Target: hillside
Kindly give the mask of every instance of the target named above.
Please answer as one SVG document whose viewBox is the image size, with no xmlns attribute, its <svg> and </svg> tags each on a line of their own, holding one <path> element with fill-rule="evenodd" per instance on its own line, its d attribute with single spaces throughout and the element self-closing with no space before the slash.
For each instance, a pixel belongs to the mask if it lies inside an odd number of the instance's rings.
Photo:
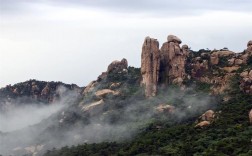
<svg viewBox="0 0 252 156">
<path fill-rule="evenodd" d="M 169 35 L 166 42 L 159 49 L 159 42 L 155 39 L 146 36 L 143 45 L 141 59 L 141 68 L 129 67 L 126 59 L 112 62 L 105 71 L 95 80 L 85 87 L 80 87 L 57 82 L 44 82 L 33 80 L 0 89 L 0 107 L 2 112 L 11 111 L 26 105 L 41 105 L 50 106 L 58 103 L 61 107 L 39 122 L 21 129 L 0 133 L 0 141 L 5 143 L 0 148 L 0 153 L 4 155 L 44 155 L 48 156 L 107 155 L 237 155 L 252 155 L 252 129 L 250 112 L 252 108 L 252 41 L 248 42 L 247 47 L 242 53 L 236 53 L 224 48 L 220 50 L 208 50 L 192 51 L 187 44 L 180 47 L 182 41 L 174 35 Z"/>
</svg>

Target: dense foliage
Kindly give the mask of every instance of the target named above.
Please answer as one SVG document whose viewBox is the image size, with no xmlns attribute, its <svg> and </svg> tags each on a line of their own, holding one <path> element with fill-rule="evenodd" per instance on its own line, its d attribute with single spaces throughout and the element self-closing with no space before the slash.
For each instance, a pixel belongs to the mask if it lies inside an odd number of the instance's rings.
<svg viewBox="0 0 252 156">
<path fill-rule="evenodd" d="M 137 136 L 134 139 L 122 142 L 106 142 L 89 144 L 85 144 L 69 147 L 67 146 L 57 150 L 56 149 L 48 150 L 45 154 L 45 156 L 71 156 L 94 155 L 176 155 L 189 155 L 199 156 L 206 155 L 217 156 L 221 155 L 226 156 L 248 156 L 252 155 L 252 145 L 251 141 L 252 131 L 252 127 L 249 123 L 248 117 L 248 113 L 252 106 L 252 99 L 250 95 L 246 95 L 240 92 L 239 88 L 238 77 L 235 76 L 231 81 L 232 85 L 228 95 L 232 98 L 227 102 L 220 102 L 215 109 L 215 110 L 219 115 L 210 126 L 202 128 L 195 128 L 195 121 L 198 116 L 190 116 L 185 120 L 178 122 L 172 119 L 166 120 L 168 119 L 163 120 L 160 117 L 155 120 Z M 196 83 L 196 91 L 200 91 L 207 92 L 210 86 L 207 84 Z M 159 98 L 163 97 L 161 92 L 158 97 Z M 126 83 L 130 85 L 130 82 Z"/>
</svg>

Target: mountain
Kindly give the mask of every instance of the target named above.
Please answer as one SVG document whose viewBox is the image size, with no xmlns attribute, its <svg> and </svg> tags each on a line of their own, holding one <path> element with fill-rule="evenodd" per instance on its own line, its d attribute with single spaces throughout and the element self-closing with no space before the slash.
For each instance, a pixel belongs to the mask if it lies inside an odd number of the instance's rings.
<svg viewBox="0 0 252 156">
<path fill-rule="evenodd" d="M 3 144 L 0 148 L 0 153 L 7 155 L 44 155 L 48 156 L 77 155 L 244 155 L 252 155 L 252 145 L 251 141 L 252 129 L 252 41 L 248 41 L 247 48 L 242 52 L 236 53 L 224 48 L 220 50 L 206 50 L 192 51 L 188 45 L 179 46 L 183 42 L 177 36 L 169 35 L 166 42 L 159 49 L 159 43 L 157 39 L 146 37 L 142 47 L 141 68 L 129 67 L 126 59 L 112 62 L 105 72 L 101 73 L 96 80 L 91 82 L 85 87 L 79 87 L 75 85 L 69 85 L 57 82 L 44 82 L 33 80 L 0 89 L 0 103 L 1 113 L 11 112 L 12 116 L 15 116 L 14 110 L 21 109 L 22 114 L 29 114 L 35 111 L 45 110 L 48 115 L 28 126 L 0 133 L 0 140 Z M 33 107 L 27 110 L 26 105 Z M 54 112 L 48 113 L 53 108 Z M 50 106 L 60 106 L 55 108 Z M 36 107 L 41 105 L 44 107 Z"/>
<path fill-rule="evenodd" d="M 64 88 L 70 90 L 74 90 L 80 93 L 83 88 L 81 88 L 74 84 L 65 84 L 61 82 L 49 82 L 33 80 L 30 80 L 25 82 L 16 84 L 12 86 L 11 85 L 7 85 L 6 87 L 0 89 L 0 112 L 5 112 L 10 110 L 11 108 L 16 107 L 21 107 L 24 105 L 35 103 L 45 104 L 46 105 L 52 103 L 60 98 L 60 95 L 63 87 Z"/>
</svg>

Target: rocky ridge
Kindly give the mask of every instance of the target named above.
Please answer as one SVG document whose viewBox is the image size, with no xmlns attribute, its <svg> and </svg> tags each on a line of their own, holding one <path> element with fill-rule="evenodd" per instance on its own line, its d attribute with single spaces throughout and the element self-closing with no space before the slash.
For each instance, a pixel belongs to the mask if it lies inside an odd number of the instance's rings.
<svg viewBox="0 0 252 156">
<path fill-rule="evenodd" d="M 4 112 L 9 110 L 13 108 L 14 107 L 18 107 L 22 105 L 30 104 L 35 103 L 48 104 L 52 103 L 58 99 L 60 98 L 61 90 L 69 90 L 76 91 L 77 93 L 81 92 L 82 88 L 74 84 L 65 84 L 61 82 L 49 82 L 33 80 L 30 80 L 25 82 L 16 84 L 12 86 L 13 85 L 8 85 L 5 87 L 0 89 L 0 111 Z"/>
<path fill-rule="evenodd" d="M 226 48 L 219 50 L 215 50 L 211 51 L 202 49 L 202 50 L 198 52 L 194 52 L 189 49 L 187 45 L 179 46 L 182 42 L 178 37 L 173 35 L 169 35 L 166 42 L 162 45 L 161 49 L 159 49 L 159 44 L 157 40 L 146 36 L 143 46 L 142 51 L 141 64 L 142 84 L 145 88 L 145 93 L 146 97 L 152 97 L 156 95 L 159 88 L 167 87 L 172 84 L 177 84 L 183 89 L 187 84 L 187 82 L 191 82 L 195 80 L 211 85 L 211 94 L 222 94 L 228 89 L 229 83 L 230 78 L 234 76 L 236 71 L 239 70 L 242 72 L 241 75 L 240 87 L 244 92 L 248 94 L 252 94 L 251 75 L 252 71 L 251 68 L 244 68 L 244 66 L 252 64 L 252 41 L 248 41 L 247 48 L 243 53 L 237 53 L 230 51 Z"/>
</svg>

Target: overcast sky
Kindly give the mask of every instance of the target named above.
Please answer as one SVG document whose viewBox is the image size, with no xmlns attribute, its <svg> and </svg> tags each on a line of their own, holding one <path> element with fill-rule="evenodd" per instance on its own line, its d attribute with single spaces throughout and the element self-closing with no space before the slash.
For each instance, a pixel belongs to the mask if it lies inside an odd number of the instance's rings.
<svg viewBox="0 0 252 156">
<path fill-rule="evenodd" d="M 177 36 L 182 40 L 183 44 L 188 44 L 191 49 L 196 50 L 204 48 L 215 49 L 226 47 L 236 52 L 243 51 L 246 47 L 247 42 L 252 39 L 252 15 L 252 0 L 137 0 L 0 0 L 0 88 L 8 84 L 13 84 L 31 79 L 35 79 L 47 81 L 61 81 L 67 83 L 75 83 L 80 86 L 86 86 L 91 80 L 95 80 L 100 73 L 106 70 L 108 64 L 114 60 L 120 60 L 125 57 L 128 61 L 130 66 L 140 67 L 141 46 L 145 37 L 148 36 L 158 39 L 161 46 L 169 34 L 173 34 Z"/>
</svg>

